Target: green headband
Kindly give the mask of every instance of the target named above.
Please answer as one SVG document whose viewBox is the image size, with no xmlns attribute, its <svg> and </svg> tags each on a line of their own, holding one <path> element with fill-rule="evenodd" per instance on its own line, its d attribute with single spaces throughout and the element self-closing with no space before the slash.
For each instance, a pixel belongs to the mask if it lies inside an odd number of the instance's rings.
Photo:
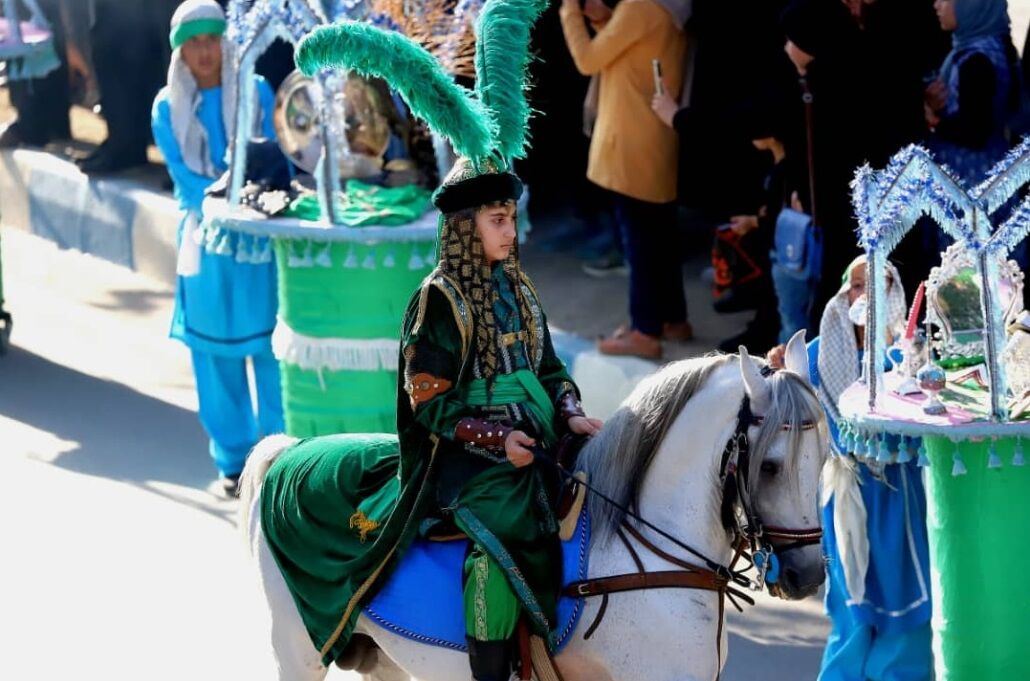
<svg viewBox="0 0 1030 681">
<path fill-rule="evenodd" d="M 184 22 L 173 28 L 170 34 L 170 41 L 172 49 L 178 48 L 192 38 L 202 35 L 222 36 L 225 32 L 227 24 L 226 20 L 217 18 L 206 18 Z"/>
</svg>

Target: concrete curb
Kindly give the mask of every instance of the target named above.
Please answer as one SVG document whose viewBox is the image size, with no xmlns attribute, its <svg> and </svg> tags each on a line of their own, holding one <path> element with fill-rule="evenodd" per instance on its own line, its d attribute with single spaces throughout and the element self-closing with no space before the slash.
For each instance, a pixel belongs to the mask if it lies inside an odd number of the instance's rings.
<svg viewBox="0 0 1030 681">
<path fill-rule="evenodd" d="M 25 231 L 54 242 L 62 249 L 73 249 L 110 261 L 138 272 L 172 289 L 175 285 L 176 235 L 181 216 L 177 202 L 170 196 L 129 178 L 91 179 L 70 162 L 41 151 L 16 150 L 0 152 L 0 223 L 3 227 Z M 582 391 L 585 410 L 592 416 L 607 419 L 640 381 L 657 370 L 656 363 L 634 358 L 605 356 L 597 352 L 591 341 L 554 328 L 552 336 L 556 350 Z"/>
<path fill-rule="evenodd" d="M 121 178 L 90 179 L 70 162 L 41 151 L 16 150 L 0 152 L 0 226 L 29 232 L 54 242 L 61 248 L 74 249 L 124 266 L 169 286 L 174 286 L 176 250 L 175 241 L 180 215 L 176 201 L 169 195 L 157 192 L 137 181 Z"/>
</svg>

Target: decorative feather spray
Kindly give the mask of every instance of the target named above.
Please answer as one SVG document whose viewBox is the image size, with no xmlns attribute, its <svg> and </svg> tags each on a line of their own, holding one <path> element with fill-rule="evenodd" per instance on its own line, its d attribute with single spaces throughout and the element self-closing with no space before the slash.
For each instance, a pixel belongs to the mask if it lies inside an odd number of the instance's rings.
<svg viewBox="0 0 1030 681">
<path fill-rule="evenodd" d="M 347 21 L 317 29 L 304 39 L 297 48 L 296 63 L 302 72 L 310 76 L 321 70 L 333 68 L 353 70 L 362 75 L 382 78 L 399 92 L 414 114 L 424 120 L 430 127 L 449 139 L 460 154 L 475 159 L 483 159 L 491 156 L 495 148 L 496 125 L 487 109 L 466 89 L 454 83 L 429 52 L 405 36 L 362 23 Z"/>
<path fill-rule="evenodd" d="M 546 0 L 487 0 L 477 21 L 476 66 L 476 93 L 489 110 L 497 127 L 496 148 L 505 163 L 510 163 L 511 159 L 524 157 L 528 144 L 527 125 L 531 111 L 525 95 L 527 69 L 530 59 L 529 48 L 531 27 L 546 8 Z"/>
</svg>

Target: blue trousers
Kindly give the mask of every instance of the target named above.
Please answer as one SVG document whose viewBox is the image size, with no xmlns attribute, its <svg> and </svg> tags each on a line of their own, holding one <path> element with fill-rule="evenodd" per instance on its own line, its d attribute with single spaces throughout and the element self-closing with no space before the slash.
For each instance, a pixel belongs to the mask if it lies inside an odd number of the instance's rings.
<svg viewBox="0 0 1030 681">
<path fill-rule="evenodd" d="M 673 203 L 660 204 L 639 200 L 613 192 L 615 219 L 622 235 L 626 259 L 630 269 L 629 281 L 630 315 L 632 328 L 648 335 L 661 336 L 664 323 L 680 323 L 687 320 L 687 309 L 682 276 L 682 257 L 676 236 L 676 209 Z"/>
<path fill-rule="evenodd" d="M 278 363 L 270 350 L 251 356 L 255 378 L 258 407 L 256 416 L 252 404 L 245 357 L 228 357 L 192 350 L 192 360 L 198 395 L 200 420 L 210 439 L 209 451 L 221 476 L 237 476 L 242 472 L 247 455 L 261 436 L 283 432 L 284 425 L 280 377 Z"/>
</svg>

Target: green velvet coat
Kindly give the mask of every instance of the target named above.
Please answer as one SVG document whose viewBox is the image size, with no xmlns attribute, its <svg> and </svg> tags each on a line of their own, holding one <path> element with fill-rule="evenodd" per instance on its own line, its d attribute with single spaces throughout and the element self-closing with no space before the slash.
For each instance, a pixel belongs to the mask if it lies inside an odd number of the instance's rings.
<svg viewBox="0 0 1030 681">
<path fill-rule="evenodd" d="M 557 597 L 560 553 L 545 471 L 535 465 L 517 470 L 500 454 L 454 441 L 455 426 L 462 417 L 507 413 L 517 427 L 545 441 L 544 431 L 564 433 L 564 424 L 540 424 L 533 421 L 534 410 L 518 403 L 472 407 L 466 398 L 477 376 L 471 309 L 456 285 L 446 276 L 434 272 L 413 295 L 403 320 L 398 393 L 398 435 L 338 435 L 305 439 L 282 454 L 269 470 L 262 488 L 261 509 L 262 529 L 313 640 L 327 666 L 341 654 L 351 635 L 361 609 L 419 531 L 427 532 L 451 521 L 465 531 L 504 568 L 535 630 L 542 635 L 554 626 L 553 615 Z M 500 287 L 502 301 L 494 309 L 502 332 L 501 373 L 530 370 L 554 405 L 575 387 L 553 348 L 539 300 L 529 281 L 521 281 L 533 318 L 524 324 L 513 304 L 510 284 Z M 411 391 L 420 385 L 414 379 L 424 374 L 438 379 L 433 396 L 414 403 Z M 539 333 L 534 358 L 520 333 Z"/>
</svg>

